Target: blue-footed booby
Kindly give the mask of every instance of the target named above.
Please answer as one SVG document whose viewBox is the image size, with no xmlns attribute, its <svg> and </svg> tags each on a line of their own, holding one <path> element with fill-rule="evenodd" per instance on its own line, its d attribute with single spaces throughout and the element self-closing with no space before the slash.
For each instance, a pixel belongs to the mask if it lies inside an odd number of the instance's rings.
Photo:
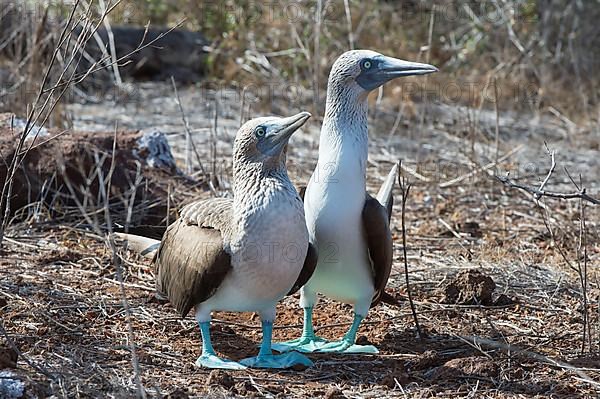
<svg viewBox="0 0 600 399">
<path fill-rule="evenodd" d="M 235 138 L 233 156 L 233 198 L 216 198 L 191 203 L 182 209 L 179 219 L 169 226 L 160 242 L 143 237 L 121 234 L 134 250 L 153 257 L 156 269 L 156 285 L 158 293 L 166 296 L 183 317 L 194 307 L 202 338 L 202 353 L 195 363 L 199 366 L 209 368 L 240 369 L 247 367 L 268 368 L 285 368 L 300 364 L 308 366 L 313 365 L 309 359 L 297 352 L 275 355 L 271 352 L 271 338 L 277 302 L 287 294 L 295 292 L 308 280 L 316 264 L 316 253 L 309 243 L 302 200 L 288 176 L 285 163 L 288 139 L 311 116 L 306 111 L 288 118 L 267 117 L 254 119 L 242 125 Z M 209 329 L 212 311 L 259 312 L 262 321 L 263 339 L 257 356 L 236 362 L 218 357 L 211 344 Z"/>
<path fill-rule="evenodd" d="M 369 50 L 353 50 L 342 54 L 335 62 L 329 75 L 325 115 L 320 136 L 318 163 L 305 192 L 304 205 L 310 240 L 319 254 L 317 266 L 313 275 L 301 291 L 300 305 L 304 310 L 304 323 L 301 337 L 292 341 L 275 344 L 274 349 L 281 351 L 296 349 L 305 352 L 377 353 L 376 347 L 355 345 L 358 328 L 370 308 L 388 295 L 383 292 L 392 268 L 393 246 L 389 225 L 392 203 L 392 190 L 397 173 L 397 165 L 392 169 L 375 199 L 366 192 L 366 169 L 368 153 L 367 97 L 372 90 L 397 77 L 427 74 L 438 71 L 434 66 L 391 58 Z M 327 342 L 313 333 L 312 314 L 319 293 L 338 301 L 352 304 L 354 308 L 354 319 L 351 327 L 341 341 Z"/>
</svg>

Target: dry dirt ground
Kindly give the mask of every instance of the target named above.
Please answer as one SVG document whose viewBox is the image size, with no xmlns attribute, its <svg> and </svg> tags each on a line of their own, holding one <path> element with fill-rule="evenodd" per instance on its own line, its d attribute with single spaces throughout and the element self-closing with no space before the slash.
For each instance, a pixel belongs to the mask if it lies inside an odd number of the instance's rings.
<svg viewBox="0 0 600 399">
<path fill-rule="evenodd" d="M 76 223 L 42 218 L 17 221 L 10 227 L 0 262 L 0 310 L 5 333 L 21 352 L 16 365 L 6 342 L 0 353 L 0 379 L 18 375 L 30 395 L 64 397 L 132 397 L 137 395 L 130 343 L 135 343 L 139 377 L 148 397 L 348 397 L 596 397 L 600 388 L 600 287 L 599 283 L 600 237 L 598 208 L 590 204 L 585 209 L 585 234 L 581 234 L 580 202 L 544 199 L 538 205 L 529 194 L 505 187 L 489 175 L 508 171 L 522 184 L 538 186 L 551 165 L 542 142 L 557 150 L 556 159 L 559 164 L 546 188 L 574 192 L 563 166 L 579 181 L 579 173 L 590 194 L 599 196 L 598 131 L 575 129 L 565 120 L 503 114 L 499 126 L 498 162 L 495 166 L 495 113 L 430 104 L 422 121 L 419 107 L 399 118 L 383 104 L 373 122 L 369 169 L 369 189 L 374 192 L 395 160 L 403 158 L 412 187 L 406 207 L 407 255 L 411 288 L 422 331 L 418 337 L 408 303 L 401 240 L 401 201 L 398 187 L 392 220 L 395 237 L 395 262 L 388 289 L 401 303 L 400 307 L 381 305 L 371 310 L 361 328 L 359 341 L 379 346 L 380 355 L 311 355 L 315 365 L 307 370 L 214 372 L 193 367 L 200 350 L 200 335 L 192 318 L 181 319 L 170 306 L 154 300 L 152 266 L 145 260 L 119 250 L 123 273 L 123 296 L 112 253 L 102 239 Z M 110 130 L 116 121 L 124 128 L 158 128 L 168 134 L 179 165 L 185 165 L 184 130 L 180 111 L 168 86 L 137 86 L 138 101 L 72 105 L 73 125 L 79 130 Z M 180 92 L 188 122 L 205 168 L 216 172 L 221 183 L 214 190 L 198 189 L 194 196 L 206 197 L 227 192 L 231 143 L 240 115 L 239 101 L 219 101 L 216 135 L 212 95 L 190 87 Z M 235 360 L 255 354 L 260 337 L 259 320 L 252 314 L 216 313 L 211 331 L 217 352 Z M 316 160 L 319 123 L 313 123 L 292 139 L 289 161 L 292 178 L 300 184 L 307 181 Z M 330 339 L 342 336 L 351 321 L 351 307 L 323 299 L 314 313 L 318 334 Z M 275 341 L 299 336 L 302 318 L 295 296 L 281 301 L 274 337 Z M 173 206 L 179 206 L 182 196 L 173 193 Z M 580 281 L 586 267 L 585 296 Z"/>
</svg>

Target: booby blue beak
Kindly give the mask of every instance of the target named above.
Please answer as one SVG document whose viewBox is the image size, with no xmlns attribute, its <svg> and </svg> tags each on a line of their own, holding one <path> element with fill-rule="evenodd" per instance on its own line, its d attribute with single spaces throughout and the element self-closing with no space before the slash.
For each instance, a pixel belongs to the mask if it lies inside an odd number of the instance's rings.
<svg viewBox="0 0 600 399">
<path fill-rule="evenodd" d="M 395 78 L 408 76 L 429 74 L 439 71 L 436 67 L 428 64 L 411 62 L 381 55 L 361 61 L 361 73 L 356 79 L 357 83 L 365 90 L 370 91 Z"/>
<path fill-rule="evenodd" d="M 259 140 L 257 146 L 261 153 L 271 156 L 278 154 L 287 143 L 292 134 L 306 122 L 312 115 L 308 112 L 302 112 L 293 116 L 285 118 L 278 118 L 271 122 L 261 125 L 265 130 L 264 140 Z"/>
</svg>

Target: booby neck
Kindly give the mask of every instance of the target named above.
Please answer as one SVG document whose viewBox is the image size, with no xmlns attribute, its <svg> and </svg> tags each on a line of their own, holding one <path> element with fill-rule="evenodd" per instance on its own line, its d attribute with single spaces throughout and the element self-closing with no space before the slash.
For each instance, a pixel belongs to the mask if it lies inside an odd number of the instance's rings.
<svg viewBox="0 0 600 399">
<path fill-rule="evenodd" d="M 233 177 L 234 207 L 234 214 L 239 215 L 250 213 L 255 209 L 259 208 L 263 208 L 279 194 L 292 197 L 297 196 L 296 191 L 287 173 L 285 166 L 285 156 L 280 159 L 280 164 L 275 167 L 266 167 L 262 164 L 257 162 L 245 163 L 234 165 Z"/>
<path fill-rule="evenodd" d="M 368 132 L 367 113 L 368 109 L 367 94 L 358 90 L 350 84 L 330 80 L 328 87 L 325 115 L 321 131 L 319 149 L 319 164 L 321 169 L 330 165 L 335 165 L 335 172 L 344 174 L 344 169 L 352 168 L 350 172 L 356 177 L 365 178 L 368 153 Z M 356 162 L 360 169 L 356 170 Z"/>
</svg>

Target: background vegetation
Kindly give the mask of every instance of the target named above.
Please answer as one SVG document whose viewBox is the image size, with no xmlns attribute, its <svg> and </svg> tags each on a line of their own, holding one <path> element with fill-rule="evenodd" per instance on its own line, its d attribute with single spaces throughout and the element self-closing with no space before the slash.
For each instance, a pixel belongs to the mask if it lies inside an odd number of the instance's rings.
<svg viewBox="0 0 600 399">
<path fill-rule="evenodd" d="M 313 1 L 153 0 L 128 0 L 121 3 L 111 12 L 110 20 L 113 25 L 125 24 L 161 26 L 173 26 L 182 21 L 185 28 L 203 33 L 209 39 L 208 79 L 241 86 L 266 82 L 293 82 L 312 90 L 315 105 L 323 96 L 329 67 L 338 54 L 350 48 L 368 48 L 406 59 L 428 61 L 440 67 L 443 72 L 429 78 L 421 90 L 403 88 L 411 98 L 429 95 L 442 101 L 472 106 L 492 106 L 492 82 L 496 82 L 502 107 L 521 111 L 559 114 L 569 120 L 591 122 L 598 121 L 598 105 L 600 54 L 594 50 L 600 47 L 600 1 L 536 0 L 435 1 L 431 0 L 394 1 L 318 0 Z M 40 76 L 39 58 L 55 38 L 43 35 L 65 17 L 72 2 L 50 2 L 49 6 L 22 1 L 3 7 L 5 15 L 14 8 L 21 17 L 3 20 L 0 39 L 3 73 L 13 75 L 11 81 L 21 82 L 19 93 L 29 93 Z M 3 101 L 3 107 L 15 111 L 15 102 Z M 12 91 L 3 86 L 0 101 Z M 98 8 L 107 7 L 116 2 L 102 1 Z"/>
</svg>

